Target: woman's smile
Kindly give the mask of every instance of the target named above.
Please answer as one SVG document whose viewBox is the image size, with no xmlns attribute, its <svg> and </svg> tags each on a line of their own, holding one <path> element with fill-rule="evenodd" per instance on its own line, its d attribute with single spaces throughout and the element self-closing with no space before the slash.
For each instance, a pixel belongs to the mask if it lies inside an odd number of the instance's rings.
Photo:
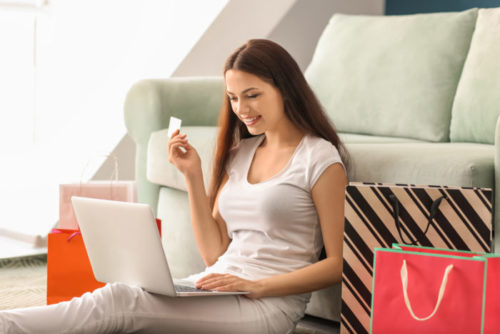
<svg viewBox="0 0 500 334">
<path fill-rule="evenodd" d="M 256 124 L 261 118 L 261 116 L 259 115 L 251 117 L 241 117 L 241 119 L 247 126 L 251 126 Z"/>
</svg>

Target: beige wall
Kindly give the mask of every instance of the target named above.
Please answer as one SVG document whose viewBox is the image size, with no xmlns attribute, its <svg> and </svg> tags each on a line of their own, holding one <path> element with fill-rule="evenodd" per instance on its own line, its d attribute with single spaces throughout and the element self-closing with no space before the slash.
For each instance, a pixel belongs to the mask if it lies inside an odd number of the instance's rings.
<svg viewBox="0 0 500 334">
<path fill-rule="evenodd" d="M 114 177 L 113 173 L 115 166 L 115 162 L 114 157 L 116 157 L 118 165 L 118 175 L 120 180 L 131 180 L 135 179 L 135 142 L 127 133 L 110 154 L 110 158 L 106 159 L 103 164 L 94 175 L 92 179 L 95 180 L 109 180 Z"/>
<path fill-rule="evenodd" d="M 175 71 L 173 76 L 207 76 L 221 75 L 223 64 L 227 56 L 236 48 L 248 39 L 255 38 L 266 38 L 269 34 L 287 14 L 294 4 L 296 0 L 255 0 L 251 1 L 243 0 L 231 0 L 226 6 Z"/>
<path fill-rule="evenodd" d="M 383 15 L 385 7 L 385 0 L 256 0 L 252 1 L 240 0 L 231 0 L 176 70 L 172 76 L 221 75 L 224 60 L 235 48 L 252 38 L 265 38 L 270 39 L 284 46 L 292 55 L 304 71 L 310 61 L 319 36 L 331 17 L 334 13 Z"/>
<path fill-rule="evenodd" d="M 269 34 L 267 38 L 272 40 L 283 46 L 295 59 L 303 71 L 307 68 L 312 58 L 313 53 L 319 38 L 325 27 L 334 13 L 377 15 L 383 15 L 385 8 L 385 0 L 297 0 L 283 18 Z"/>
<path fill-rule="evenodd" d="M 297 61 L 302 70 L 306 68 L 310 61 L 320 34 L 334 13 L 383 15 L 385 8 L 385 0 L 255 0 L 251 1 L 243 0 L 230 0 L 221 12 L 174 72 L 173 76 L 190 76 L 221 75 L 223 63 L 228 54 L 247 40 L 253 38 L 268 38 L 284 46 Z M 134 178 L 135 143 L 126 135 L 118 144 L 112 153 L 118 157 L 120 169 L 120 179 L 125 180 Z M 95 175 L 93 179 L 109 179 L 114 165 L 111 159 L 108 159 Z"/>
</svg>

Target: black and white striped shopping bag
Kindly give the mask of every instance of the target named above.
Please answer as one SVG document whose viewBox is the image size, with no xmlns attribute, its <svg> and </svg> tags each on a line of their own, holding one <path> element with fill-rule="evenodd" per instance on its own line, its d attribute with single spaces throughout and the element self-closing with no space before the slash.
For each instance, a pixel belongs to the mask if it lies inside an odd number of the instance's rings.
<svg viewBox="0 0 500 334">
<path fill-rule="evenodd" d="M 492 190 L 487 188 L 432 186 L 419 186 L 406 184 L 350 183 L 346 189 L 344 249 L 342 293 L 341 333 L 369 333 L 371 306 L 372 268 L 375 248 L 391 248 L 393 243 L 401 243 L 440 248 L 486 252 L 491 252 L 492 236 Z"/>
</svg>

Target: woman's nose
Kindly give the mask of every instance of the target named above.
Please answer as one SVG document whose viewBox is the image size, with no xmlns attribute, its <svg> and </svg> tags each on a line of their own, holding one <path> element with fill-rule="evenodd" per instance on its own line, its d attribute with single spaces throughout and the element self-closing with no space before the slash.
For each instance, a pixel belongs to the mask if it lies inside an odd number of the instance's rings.
<svg viewBox="0 0 500 334">
<path fill-rule="evenodd" d="M 236 109 L 240 115 L 243 114 L 248 113 L 248 104 L 245 103 L 240 100 L 237 103 Z"/>
</svg>

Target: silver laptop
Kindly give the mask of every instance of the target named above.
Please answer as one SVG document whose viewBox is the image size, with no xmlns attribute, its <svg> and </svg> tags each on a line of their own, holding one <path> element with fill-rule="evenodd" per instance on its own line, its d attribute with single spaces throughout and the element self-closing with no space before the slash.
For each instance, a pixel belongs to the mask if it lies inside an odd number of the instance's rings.
<svg viewBox="0 0 500 334">
<path fill-rule="evenodd" d="M 174 284 L 174 280 L 171 275 L 151 206 L 145 204 L 113 201 L 79 197 L 72 197 L 72 203 L 94 274 L 98 281 L 107 283 L 120 282 L 140 287 L 147 291 L 174 297 L 245 294 L 248 292 L 221 292 L 197 289 L 193 286 Z"/>
</svg>

